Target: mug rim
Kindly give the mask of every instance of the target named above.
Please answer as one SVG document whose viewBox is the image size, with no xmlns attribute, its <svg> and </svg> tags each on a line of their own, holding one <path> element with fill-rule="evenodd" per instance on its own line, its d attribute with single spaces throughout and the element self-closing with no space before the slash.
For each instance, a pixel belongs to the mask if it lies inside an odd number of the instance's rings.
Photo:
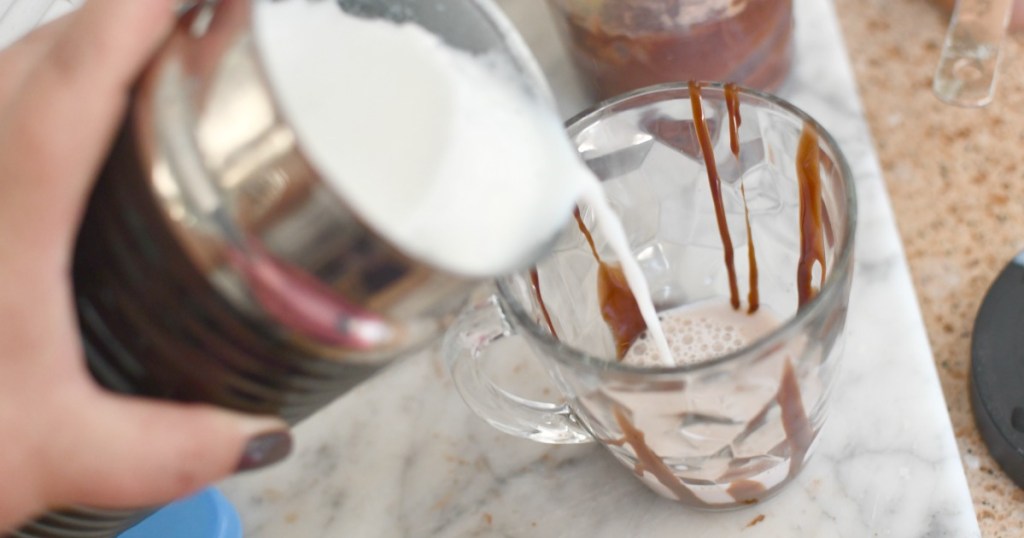
<svg viewBox="0 0 1024 538">
<path fill-rule="evenodd" d="M 637 366 L 599 357 L 563 343 L 533 319 L 516 300 L 509 300 L 513 296 L 506 282 L 511 276 L 499 278 L 496 282 L 501 302 L 515 317 L 519 325 L 529 332 L 531 337 L 557 350 L 552 359 L 571 367 L 584 366 L 628 375 L 655 376 L 668 376 L 708 370 L 752 356 L 759 356 L 792 336 L 809 320 L 819 316 L 842 290 L 842 285 L 851 274 L 857 223 L 858 206 L 853 174 L 848 162 L 837 141 L 820 123 L 798 107 L 775 95 L 735 84 L 739 94 L 764 101 L 779 108 L 813 127 L 819 136 L 819 147 L 824 146 L 831 150 L 833 159 L 839 169 L 846 203 L 845 227 L 837 243 L 837 256 L 819 292 L 793 315 L 789 317 L 779 326 L 748 345 L 724 355 L 700 362 L 673 366 Z M 568 133 L 573 136 L 584 126 L 611 109 L 641 98 L 655 96 L 659 98 L 645 102 L 663 101 L 667 97 L 682 92 L 688 97 L 688 82 L 672 82 L 654 85 L 627 92 L 599 102 L 577 114 L 565 122 Z M 726 84 L 719 82 L 697 82 L 701 89 L 724 91 Z"/>
</svg>

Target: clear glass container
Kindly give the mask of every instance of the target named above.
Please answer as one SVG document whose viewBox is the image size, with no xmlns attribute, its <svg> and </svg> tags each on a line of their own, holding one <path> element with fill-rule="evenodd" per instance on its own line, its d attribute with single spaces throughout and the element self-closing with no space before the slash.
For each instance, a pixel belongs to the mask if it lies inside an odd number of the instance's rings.
<svg viewBox="0 0 1024 538">
<path fill-rule="evenodd" d="M 773 90 L 781 84 L 790 70 L 793 54 L 793 9 L 791 0 L 548 0 L 566 44 L 577 67 L 589 81 L 596 96 L 603 99 L 631 90 L 658 83 L 703 80 L 731 82 L 762 90 Z"/>
<path fill-rule="evenodd" d="M 718 84 L 703 87 L 703 115 L 710 130 L 725 218 L 743 292 L 759 282 L 760 306 L 779 320 L 766 334 L 723 355 L 669 367 L 651 367 L 617 360 L 616 342 L 601 291 L 598 260 L 614 259 L 589 207 L 580 206 L 581 226 L 571 222 L 553 250 L 531 270 L 497 279 L 495 296 L 466 310 L 447 335 L 444 350 L 457 388 L 470 408 L 498 430 L 546 444 L 599 443 L 656 493 L 696 509 L 729 509 L 764 500 L 793 480 L 811 456 L 828 413 L 830 393 L 842 358 L 842 341 L 852 279 L 856 208 L 852 174 L 837 144 L 820 125 L 792 106 L 766 94 L 739 89 L 737 104 L 743 119 L 736 132 L 738 155 L 731 154 L 727 90 Z M 567 130 L 587 164 L 600 176 L 650 287 L 651 298 L 663 320 L 679 310 L 717 301 L 724 306 L 731 294 L 723 244 L 702 150 L 698 147 L 692 100 L 686 85 L 662 85 L 634 92 L 575 117 Z M 486 365 L 503 356 L 495 352 L 501 340 L 525 342 L 556 385 L 558 394 L 536 402 L 508 392 L 487 374 Z M 822 279 L 818 293 L 804 303 L 799 275 L 806 239 L 818 233 L 823 251 L 812 280 Z M 815 190 L 800 178 L 799 168 L 820 170 L 820 224 L 814 224 L 802 199 Z M 593 231 L 594 252 L 581 228 Z M 674 337 L 689 345 L 678 330 Z"/>
</svg>

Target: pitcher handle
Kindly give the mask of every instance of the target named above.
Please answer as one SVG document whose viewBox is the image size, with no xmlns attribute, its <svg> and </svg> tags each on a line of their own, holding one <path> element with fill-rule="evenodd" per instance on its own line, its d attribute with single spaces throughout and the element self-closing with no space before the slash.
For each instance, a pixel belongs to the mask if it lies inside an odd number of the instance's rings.
<svg viewBox="0 0 1024 538">
<path fill-rule="evenodd" d="M 530 400 L 510 393 L 494 383 L 483 370 L 484 361 L 492 354 L 489 346 L 504 338 L 521 338 L 508 320 L 497 297 L 492 294 L 488 299 L 466 309 L 449 330 L 444 339 L 443 352 L 456 387 L 463 399 L 473 412 L 497 429 L 512 435 L 548 444 L 575 444 L 591 442 L 595 439 L 579 421 L 567 405 Z"/>
</svg>

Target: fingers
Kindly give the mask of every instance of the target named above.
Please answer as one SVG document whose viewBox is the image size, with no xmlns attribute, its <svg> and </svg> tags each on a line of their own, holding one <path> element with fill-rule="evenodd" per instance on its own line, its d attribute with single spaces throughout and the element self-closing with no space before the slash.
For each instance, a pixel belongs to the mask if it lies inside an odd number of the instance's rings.
<svg viewBox="0 0 1024 538">
<path fill-rule="evenodd" d="M 77 12 L 70 15 L 41 58 L 24 77 L 5 114 L 0 116 L 0 176 L 5 180 L 0 193 L 0 214 L 6 222 L 36 222 L 33 233 L 53 235 L 60 231 L 61 249 L 71 242 L 85 198 L 122 118 L 126 99 L 132 83 L 173 24 L 175 0 L 90 0 Z"/>
<path fill-rule="evenodd" d="M 50 473 L 45 496 L 52 503 L 81 503 L 101 507 L 132 507 L 162 504 L 189 494 L 236 471 L 263 466 L 281 460 L 291 449 L 291 439 L 284 423 L 276 419 L 242 415 L 207 406 L 173 404 L 104 394 L 90 410 L 79 413 L 77 425 L 69 431 L 55 434 L 48 448 Z"/>
<path fill-rule="evenodd" d="M 0 116 L 31 70 L 44 56 L 56 39 L 67 27 L 70 21 L 70 17 L 62 17 L 35 30 L 0 52 Z"/>
<path fill-rule="evenodd" d="M 142 65 L 165 36 L 173 23 L 176 2 L 172 0 L 136 0 L 128 3 L 123 0 L 89 0 L 80 11 L 74 14 L 71 23 L 52 48 L 37 74 L 43 91 L 53 98 L 82 100 L 89 102 L 109 99 L 128 89 Z"/>
</svg>

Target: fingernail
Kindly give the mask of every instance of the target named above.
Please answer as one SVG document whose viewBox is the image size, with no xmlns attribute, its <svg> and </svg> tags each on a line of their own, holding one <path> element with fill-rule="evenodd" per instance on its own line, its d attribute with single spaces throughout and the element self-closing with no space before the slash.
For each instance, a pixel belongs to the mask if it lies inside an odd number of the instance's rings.
<svg viewBox="0 0 1024 538">
<path fill-rule="evenodd" d="M 273 431 L 254 436 L 247 444 L 235 472 L 242 472 L 262 468 L 278 462 L 285 458 L 290 453 L 292 446 L 292 437 L 288 431 Z"/>
</svg>

